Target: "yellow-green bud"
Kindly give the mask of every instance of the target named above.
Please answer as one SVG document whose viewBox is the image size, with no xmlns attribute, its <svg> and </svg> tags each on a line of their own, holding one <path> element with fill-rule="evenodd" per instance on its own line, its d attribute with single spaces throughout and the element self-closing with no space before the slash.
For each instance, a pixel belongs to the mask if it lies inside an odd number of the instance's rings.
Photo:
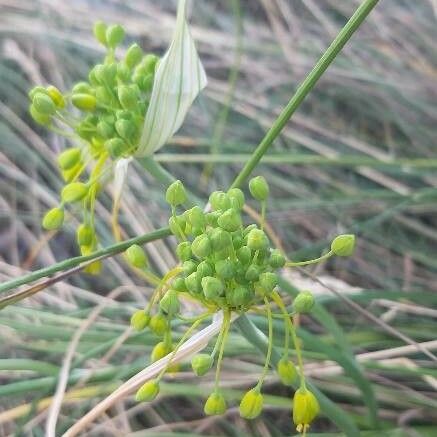
<svg viewBox="0 0 437 437">
<path fill-rule="evenodd" d="M 268 245 L 268 240 L 263 230 L 257 229 L 253 229 L 248 233 L 247 238 L 247 246 L 252 250 L 261 250 L 267 247 Z"/>
<path fill-rule="evenodd" d="M 90 94 L 92 91 L 92 87 L 86 82 L 79 82 L 75 84 L 72 89 L 72 94 L 76 94 L 81 93 Z"/>
<path fill-rule="evenodd" d="M 44 126 L 49 125 L 51 121 L 51 117 L 48 115 L 38 112 L 33 104 L 32 103 L 29 107 L 29 112 L 34 121 L 35 121 L 39 124 Z"/>
<path fill-rule="evenodd" d="M 103 120 L 100 120 L 97 125 L 97 132 L 102 138 L 107 139 L 111 138 L 114 134 L 114 129 L 113 125 Z"/>
<path fill-rule="evenodd" d="M 159 303 L 160 308 L 162 311 L 170 316 L 172 316 L 178 313 L 180 309 L 180 305 L 178 297 L 178 293 L 174 290 L 168 290 L 165 294 L 161 299 Z"/>
<path fill-rule="evenodd" d="M 132 85 L 128 86 L 124 85 L 118 88 L 118 98 L 122 107 L 127 110 L 133 109 L 137 106 L 139 97 L 139 89 L 137 85 Z"/>
<path fill-rule="evenodd" d="M 242 262 L 240 263 L 247 264 L 251 260 L 252 252 L 250 248 L 246 246 L 242 246 L 241 248 L 237 250 L 237 258 Z"/>
<path fill-rule="evenodd" d="M 252 178 L 249 183 L 249 188 L 250 192 L 255 199 L 260 201 L 264 201 L 268 198 L 269 192 L 269 187 L 266 180 L 263 176 L 258 176 L 253 178 Z"/>
<path fill-rule="evenodd" d="M 231 246 L 232 242 L 232 238 L 229 232 L 223 230 L 219 228 L 214 228 L 210 235 L 210 239 L 214 250 L 216 252 L 226 249 L 227 249 Z"/>
<path fill-rule="evenodd" d="M 215 269 L 217 276 L 226 281 L 232 279 L 235 273 L 235 268 L 234 263 L 230 260 L 226 259 L 224 260 L 220 260 L 215 263 Z"/>
<path fill-rule="evenodd" d="M 153 54 L 147 54 L 143 59 L 140 65 L 144 68 L 144 72 L 147 74 L 153 75 L 155 71 L 157 64 L 160 58 Z"/>
<path fill-rule="evenodd" d="M 191 258 L 192 254 L 191 249 L 191 244 L 186 241 L 184 242 L 179 243 L 176 249 L 176 253 L 178 257 L 181 261 L 187 261 Z"/>
<path fill-rule="evenodd" d="M 204 260 L 198 264 L 196 271 L 199 280 L 200 280 L 204 277 L 213 275 L 213 269 L 211 265 L 208 261 Z"/>
<path fill-rule="evenodd" d="M 304 432 L 315 418 L 320 410 L 318 401 L 312 392 L 307 389 L 299 388 L 295 393 L 293 400 L 293 420 L 295 425 L 298 432 Z"/>
<path fill-rule="evenodd" d="M 227 302 L 230 306 L 234 308 L 238 308 L 246 305 L 250 302 L 251 294 L 247 287 L 239 285 L 234 288 L 228 289 L 226 293 L 226 298 Z"/>
<path fill-rule="evenodd" d="M 211 356 L 207 354 L 197 354 L 192 358 L 191 363 L 192 368 L 194 372 L 197 376 L 202 376 L 206 374 L 211 368 L 213 364 L 213 360 Z"/>
<path fill-rule="evenodd" d="M 239 410 L 240 416 L 246 419 L 253 419 L 259 416 L 262 411 L 263 405 L 263 396 L 260 391 L 255 388 L 248 391 L 243 397 L 240 403 Z"/>
<path fill-rule="evenodd" d="M 267 294 L 271 293 L 278 283 L 278 277 L 276 273 L 270 272 L 265 272 L 261 274 L 260 273 L 258 285 L 262 290 L 263 292 Z"/>
<path fill-rule="evenodd" d="M 80 148 L 76 147 L 72 148 L 69 148 L 62 152 L 57 158 L 59 166 L 62 170 L 68 170 L 75 166 L 80 160 L 81 156 L 81 152 Z"/>
<path fill-rule="evenodd" d="M 47 92 L 50 97 L 58 108 L 64 108 L 65 106 L 65 100 L 62 94 L 59 90 L 59 89 L 51 85 L 47 87 Z"/>
<path fill-rule="evenodd" d="M 203 234 L 194 239 L 191 245 L 191 250 L 194 255 L 201 259 L 206 257 L 210 255 L 212 250 L 212 247 L 211 242 L 207 235 Z"/>
<path fill-rule="evenodd" d="M 187 288 L 185 284 L 185 279 L 181 277 L 179 277 L 175 279 L 172 284 L 172 288 L 180 292 L 186 292 L 187 290 Z"/>
<path fill-rule="evenodd" d="M 61 194 L 61 198 L 65 203 L 69 203 L 78 201 L 82 199 L 86 196 L 88 192 L 88 188 L 86 184 L 79 182 L 73 182 L 66 185 L 62 190 Z"/>
<path fill-rule="evenodd" d="M 145 382 L 137 392 L 135 397 L 137 402 L 148 402 L 154 400 L 158 394 L 160 389 L 158 380 L 152 380 Z"/>
<path fill-rule="evenodd" d="M 204 228 L 206 221 L 205 215 L 201 208 L 199 206 L 195 206 L 187 211 L 187 216 L 189 221 L 193 227 L 198 228 Z"/>
<path fill-rule="evenodd" d="M 210 194 L 209 201 L 212 209 L 215 210 L 226 210 L 230 208 L 231 206 L 231 201 L 229 196 L 225 193 L 221 191 L 216 191 Z"/>
<path fill-rule="evenodd" d="M 124 38 L 125 34 L 123 27 L 117 24 L 118 25 L 112 25 L 107 28 L 106 33 L 106 37 L 107 45 L 112 48 L 114 48 L 122 42 Z"/>
<path fill-rule="evenodd" d="M 106 35 L 107 25 L 101 21 L 96 21 L 93 27 L 93 32 L 96 39 L 99 42 L 103 45 L 106 46 L 107 42 Z"/>
<path fill-rule="evenodd" d="M 166 201 L 172 206 L 177 206 L 184 203 L 187 199 L 185 189 L 181 181 L 179 180 L 178 180 L 174 182 L 167 188 L 166 195 Z"/>
<path fill-rule="evenodd" d="M 81 224 L 77 229 L 76 233 L 77 235 L 77 241 L 79 246 L 88 246 L 92 244 L 94 235 L 94 232 L 91 226 L 87 224 Z"/>
<path fill-rule="evenodd" d="M 301 291 L 296 297 L 293 302 L 293 310 L 297 313 L 309 313 L 312 309 L 315 303 L 315 300 L 311 292 L 307 291 Z"/>
<path fill-rule="evenodd" d="M 85 111 L 92 111 L 95 109 L 96 105 L 96 97 L 90 94 L 82 93 L 76 93 L 78 94 L 73 94 L 71 98 L 72 104 L 79 109 Z"/>
<path fill-rule="evenodd" d="M 49 116 L 53 115 L 56 111 L 56 107 L 54 102 L 50 96 L 41 92 L 39 92 L 34 95 L 32 102 L 34 107 L 38 113 L 43 114 Z"/>
<path fill-rule="evenodd" d="M 208 398 L 204 406 L 204 413 L 207 415 L 220 415 L 225 413 L 227 408 L 225 399 L 224 398 L 221 394 L 217 392 L 213 392 Z"/>
<path fill-rule="evenodd" d="M 224 230 L 229 232 L 233 232 L 239 229 L 242 225 L 242 221 L 239 212 L 232 208 L 230 208 L 223 213 L 218 219 L 218 225 Z"/>
<path fill-rule="evenodd" d="M 131 78 L 131 71 L 127 65 L 125 63 L 121 62 L 117 64 L 117 77 L 123 82 L 129 82 Z"/>
<path fill-rule="evenodd" d="M 168 327 L 168 323 L 166 318 L 163 314 L 159 313 L 151 317 L 149 325 L 150 325 L 150 328 L 156 335 L 161 336 L 167 331 Z"/>
<path fill-rule="evenodd" d="M 276 249 L 271 252 L 270 256 L 269 261 L 270 266 L 275 269 L 281 268 L 285 265 L 286 259 L 278 249 Z"/>
<path fill-rule="evenodd" d="M 58 229 L 62 226 L 64 219 L 64 213 L 63 209 L 56 207 L 51 209 L 45 214 L 45 215 L 42 221 L 42 225 L 44 229 L 49 230 L 54 230 Z"/>
<path fill-rule="evenodd" d="M 352 255 L 354 251 L 355 247 L 355 235 L 351 234 L 338 235 L 332 242 L 331 245 L 331 250 L 335 255 L 344 257 Z"/>
<path fill-rule="evenodd" d="M 143 329 L 150 323 L 151 319 L 149 315 L 143 310 L 138 310 L 132 314 L 130 321 L 131 327 L 138 331 L 144 330 Z"/>
<path fill-rule="evenodd" d="M 227 194 L 230 200 L 231 206 L 233 208 L 240 210 L 244 207 L 245 202 L 245 198 L 244 194 L 242 190 L 238 188 L 232 188 L 228 190 Z"/>
<path fill-rule="evenodd" d="M 165 342 L 160 342 L 155 345 L 155 346 L 152 351 L 151 356 L 151 362 L 155 362 L 161 359 L 171 352 L 171 349 L 167 346 Z"/>
<path fill-rule="evenodd" d="M 48 93 L 47 89 L 41 86 L 35 86 L 28 92 L 28 96 L 31 101 L 32 101 L 35 95 L 39 93 L 45 94 L 49 94 Z"/>
<path fill-rule="evenodd" d="M 282 383 L 287 386 L 291 386 L 297 377 L 297 371 L 292 361 L 284 357 L 277 363 L 277 371 Z"/>
<path fill-rule="evenodd" d="M 201 284 L 201 279 L 198 275 L 197 272 L 194 272 L 190 274 L 185 278 L 185 285 L 187 289 L 190 293 L 198 293 L 202 291 Z"/>
<path fill-rule="evenodd" d="M 253 282 L 258 280 L 260 272 L 260 267 L 255 264 L 251 264 L 247 269 L 245 274 L 245 278 L 249 281 Z"/>
<path fill-rule="evenodd" d="M 224 290 L 224 286 L 221 280 L 217 278 L 209 276 L 207 276 L 201 279 L 201 284 L 205 297 L 210 300 L 214 300 L 222 295 Z"/>
<path fill-rule="evenodd" d="M 114 137 L 105 142 L 104 147 L 105 145 L 105 148 L 108 152 L 114 158 L 118 158 L 120 157 L 127 151 L 128 147 L 127 143 L 125 141 L 118 137 Z"/>
<path fill-rule="evenodd" d="M 142 248 L 142 247 L 136 244 L 134 244 L 128 248 L 125 253 L 128 261 L 131 265 L 135 267 L 140 269 L 145 268 L 148 266 L 148 259 L 146 254 Z"/>
<path fill-rule="evenodd" d="M 197 267 L 197 264 L 192 260 L 186 260 L 188 261 L 183 262 L 182 266 L 185 277 L 191 274 L 196 271 Z"/>
<path fill-rule="evenodd" d="M 91 275 L 99 275 L 102 269 L 102 262 L 99 260 L 88 265 L 83 271 Z"/>
<path fill-rule="evenodd" d="M 134 67 L 140 62 L 143 56 L 143 52 L 139 45 L 135 43 L 128 48 L 128 49 L 125 56 L 125 62 L 128 67 L 132 69 Z"/>
<path fill-rule="evenodd" d="M 115 126 L 116 131 L 120 137 L 126 140 L 131 141 L 132 141 L 137 129 L 135 124 L 133 121 L 122 119 L 120 119 L 116 121 Z"/>
</svg>

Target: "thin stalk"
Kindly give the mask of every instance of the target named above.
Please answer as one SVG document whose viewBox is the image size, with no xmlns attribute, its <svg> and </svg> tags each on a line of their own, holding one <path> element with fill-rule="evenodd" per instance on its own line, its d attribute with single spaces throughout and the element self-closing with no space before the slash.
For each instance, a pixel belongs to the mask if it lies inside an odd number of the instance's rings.
<svg viewBox="0 0 437 437">
<path fill-rule="evenodd" d="M 315 259 L 304 261 L 298 262 L 294 262 L 290 261 L 286 262 L 285 266 L 288 267 L 304 266 L 306 265 L 315 264 L 320 262 L 329 258 L 333 255 L 333 251 L 329 251 L 329 252 Z"/>
<path fill-rule="evenodd" d="M 267 298 L 263 298 L 266 305 L 267 310 L 268 326 L 268 347 L 266 357 L 262 374 L 259 380 L 255 389 L 259 391 L 261 388 L 267 374 L 271 359 L 272 352 L 273 346 L 273 321 L 270 304 Z"/>
</svg>

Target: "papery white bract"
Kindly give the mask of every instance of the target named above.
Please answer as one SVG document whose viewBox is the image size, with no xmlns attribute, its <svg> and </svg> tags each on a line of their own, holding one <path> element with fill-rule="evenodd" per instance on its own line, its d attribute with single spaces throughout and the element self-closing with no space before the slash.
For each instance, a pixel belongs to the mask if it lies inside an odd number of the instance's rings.
<svg viewBox="0 0 437 437">
<path fill-rule="evenodd" d="M 142 157 L 151 155 L 165 144 L 180 127 L 194 100 L 207 83 L 206 75 L 197 53 L 186 19 L 186 0 L 179 0 L 176 27 L 170 47 L 159 63 L 155 75 L 150 103 L 147 111 L 140 141 L 136 156 Z"/>
<path fill-rule="evenodd" d="M 128 167 L 133 158 L 132 157 L 126 158 L 119 159 L 116 163 L 114 171 L 114 196 L 113 194 L 114 205 L 118 205 L 120 200 L 124 185 L 127 175 Z"/>
</svg>

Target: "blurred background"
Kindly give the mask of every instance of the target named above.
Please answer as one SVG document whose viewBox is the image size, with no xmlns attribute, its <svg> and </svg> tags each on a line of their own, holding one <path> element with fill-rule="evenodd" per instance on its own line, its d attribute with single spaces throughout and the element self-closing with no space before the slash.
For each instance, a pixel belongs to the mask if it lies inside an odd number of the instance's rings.
<svg viewBox="0 0 437 437">
<path fill-rule="evenodd" d="M 256 171 L 267 178 L 272 190 L 266 218 L 291 260 L 318 256 L 337 233 L 357 233 L 357 253 L 350 259 L 334 259 L 322 265 L 283 275 L 295 288 L 311 288 L 327 312 L 301 319 L 306 361 L 312 381 L 354 420 L 365 436 L 437 436 L 437 369 L 431 356 L 419 351 L 417 345 L 436 351 L 437 285 L 437 147 L 435 139 L 437 87 L 436 4 L 432 1 L 384 0 L 377 6 L 285 128 Z M 68 141 L 36 125 L 29 116 L 27 91 L 34 86 L 52 84 L 64 91 L 87 76 L 88 69 L 104 55 L 91 33 L 94 20 L 123 24 L 128 34 L 123 48 L 136 40 L 146 52 L 164 53 L 174 29 L 176 1 L 166 0 L 80 0 L 68 2 L 56 0 L 0 0 L 0 279 L 4 281 L 78 254 L 74 231 L 78 222 L 73 213 L 60 233 L 45 233 L 39 224 L 45 211 L 58 204 L 58 193 L 63 184 L 56 163 L 56 154 L 68 146 Z M 172 142 L 160 151 L 155 159 L 204 201 L 212 190 L 227 187 L 311 68 L 360 3 L 356 1 L 276 0 L 195 0 L 190 9 L 191 29 L 210 81 Z M 0 311 L 0 435 L 43 436 L 47 412 L 65 354 L 73 353 L 68 385 L 57 426 L 60 435 L 112 390 L 149 363 L 149 356 L 156 339 L 148 332 L 133 335 L 128 328 L 131 313 L 145 304 L 151 289 L 131 272 L 119 256 L 105 261 L 102 276 L 74 275 L 21 302 Z M 291 392 L 271 372 L 266 385 L 266 409 L 259 419 L 247 422 L 238 416 L 238 399 L 258 378 L 264 358 L 234 329 L 226 351 L 222 381 L 231 408 L 224 417 L 204 417 L 203 400 L 212 385 L 211 374 L 198 381 L 185 363 L 180 372 L 166 379 L 162 395 L 150 405 L 136 404 L 131 396 L 98 418 L 83 435 L 172 436 L 278 436 L 295 434 L 290 414 Z M 170 214 L 163 198 L 163 188 L 137 163 L 131 166 L 119 217 L 125 238 L 135 236 L 165 225 Z M 154 270 L 162 275 L 175 263 L 172 239 L 146 245 Z M 110 185 L 98 202 L 98 233 L 103 246 L 113 244 L 110 223 L 112 189 Z M 310 435 L 341 435 L 328 417 L 320 417 L 312 426 Z M 387 325 L 381 326 L 347 304 L 344 296 Z M 275 325 L 275 340 L 279 348 L 283 340 L 282 324 Z M 252 320 L 265 332 L 264 319 L 253 316 Z M 381 431 L 374 430 L 375 403 Z M 358 366 L 358 377 L 347 366 Z"/>
</svg>

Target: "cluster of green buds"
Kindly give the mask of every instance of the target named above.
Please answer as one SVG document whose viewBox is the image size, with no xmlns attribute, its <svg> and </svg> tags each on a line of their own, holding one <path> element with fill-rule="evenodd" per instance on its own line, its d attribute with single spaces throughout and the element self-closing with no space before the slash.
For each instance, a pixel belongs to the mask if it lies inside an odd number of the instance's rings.
<svg viewBox="0 0 437 437">
<path fill-rule="evenodd" d="M 282 356 L 276 368 L 280 381 L 287 386 L 298 385 L 294 400 L 293 417 L 298 431 L 304 433 L 318 412 L 318 403 L 313 393 L 306 387 L 301 354 L 301 347 L 294 328 L 294 316 L 310 312 L 316 302 L 310 291 L 302 291 L 294 298 L 291 315 L 287 309 L 278 291 L 278 271 L 284 267 L 314 263 L 333 255 L 345 256 L 352 254 L 355 239 L 353 235 L 340 235 L 332 242 L 330 251 L 322 257 L 302 262 L 290 262 L 280 251 L 272 246 L 264 227 L 266 204 L 269 193 L 269 187 L 264 177 L 258 176 L 249 181 L 249 190 L 253 198 L 261 203 L 261 224 L 244 224 L 243 215 L 246 200 L 244 192 L 238 188 L 231 188 L 227 192 L 215 191 L 209 196 L 209 206 L 207 211 L 195 206 L 182 212 L 178 211 L 187 201 L 187 194 L 181 181 L 176 181 L 167 188 L 166 197 L 172 212 L 169 222 L 170 229 L 178 241 L 176 253 L 180 263 L 165 275 L 156 288 L 146 308 L 135 312 L 131 319 L 132 326 L 138 330 L 148 327 L 160 338 L 152 352 L 152 362 L 169 355 L 168 364 L 155 379 L 144 384 L 137 393 L 138 401 L 150 401 L 158 395 L 160 381 L 164 374 L 172 368 L 172 359 L 180 346 L 200 323 L 217 312 L 223 313 L 222 327 L 211 354 L 199 353 L 192 358 L 191 365 L 195 375 L 203 376 L 216 364 L 215 385 L 204 406 L 205 415 L 214 415 L 226 413 L 227 405 L 219 386 L 220 370 L 226 341 L 230 327 L 232 313 L 260 312 L 267 315 L 269 330 L 269 345 L 262 373 L 256 385 L 246 392 L 240 402 L 239 412 L 242 417 L 248 419 L 256 418 L 261 413 L 263 406 L 262 386 L 269 369 L 273 344 L 273 316 L 283 318 L 285 330 L 285 342 Z M 194 322 L 175 346 L 172 341 L 171 325 L 175 319 Z M 186 318 L 181 315 L 183 299 L 195 300 L 205 311 L 197 317 Z M 293 341 L 297 359 L 297 366 L 290 358 L 290 340 Z M 272 305 L 279 309 L 280 313 L 272 313 Z"/>
<path fill-rule="evenodd" d="M 89 71 L 88 80 L 76 83 L 71 90 L 63 94 L 53 86 L 43 87 L 39 85 L 30 91 L 30 114 L 36 122 L 55 132 L 68 137 L 73 146 L 61 152 L 58 157 L 58 164 L 65 183 L 61 193 L 60 205 L 48 211 L 43 220 L 43 227 L 48 230 L 58 229 L 64 223 L 64 205 L 72 203 L 81 203 L 83 208 L 83 223 L 77 230 L 77 238 L 83 254 L 94 250 L 97 244 L 94 229 L 94 204 L 102 184 L 113 170 L 115 161 L 120 158 L 133 156 L 138 147 L 151 94 L 158 57 L 152 54 L 144 54 L 139 45 L 134 43 L 127 50 L 122 60 L 115 57 L 116 48 L 122 43 L 125 33 L 120 25 L 107 25 L 102 22 L 97 22 L 94 27 L 94 36 L 106 49 L 106 54 L 102 62 L 96 65 Z"/>
</svg>

